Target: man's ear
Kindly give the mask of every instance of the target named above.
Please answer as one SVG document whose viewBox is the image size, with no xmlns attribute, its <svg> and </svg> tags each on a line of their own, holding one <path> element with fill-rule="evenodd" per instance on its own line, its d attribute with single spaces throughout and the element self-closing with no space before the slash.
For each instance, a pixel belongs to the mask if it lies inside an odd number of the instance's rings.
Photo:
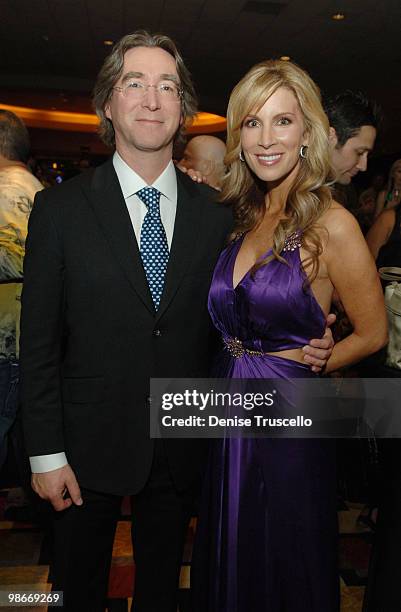
<svg viewBox="0 0 401 612">
<path fill-rule="evenodd" d="M 335 128 L 331 126 L 329 128 L 329 143 L 331 147 L 331 148 L 335 148 L 337 146 L 338 142 L 338 140 Z"/>
<path fill-rule="evenodd" d="M 107 119 L 111 120 L 110 104 L 108 103 L 107 103 L 104 108 L 104 112 Z"/>
</svg>

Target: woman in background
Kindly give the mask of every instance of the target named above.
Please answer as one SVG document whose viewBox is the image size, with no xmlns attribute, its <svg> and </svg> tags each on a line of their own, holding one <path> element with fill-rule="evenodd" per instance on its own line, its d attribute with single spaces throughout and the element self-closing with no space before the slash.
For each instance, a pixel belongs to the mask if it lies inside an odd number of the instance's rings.
<svg viewBox="0 0 401 612">
<path fill-rule="evenodd" d="M 333 292 L 335 288 L 354 327 L 353 333 L 335 346 L 326 370 L 337 370 L 380 348 L 386 342 L 386 322 L 382 293 L 372 259 L 354 216 L 332 200 L 327 181 L 329 173 L 328 122 L 321 105 L 319 90 L 307 73 L 288 61 L 266 61 L 253 67 L 234 89 L 228 106 L 227 175 L 223 183 L 221 200 L 232 204 L 236 223 L 232 241 L 219 257 L 209 295 L 209 312 L 225 344 L 214 370 L 215 377 L 270 379 L 308 378 L 315 376 L 303 360 L 302 348 L 310 338 L 322 336 Z M 225 439 L 213 441 L 193 560 L 193 592 L 195 609 L 200 612 L 334 612 L 338 610 L 337 543 L 335 459 L 332 440 L 308 439 Z"/>
<path fill-rule="evenodd" d="M 382 211 L 397 208 L 401 201 L 401 158 L 393 163 L 390 170 L 387 188 L 379 193 L 376 207 L 375 216 L 378 217 Z"/>
<path fill-rule="evenodd" d="M 401 160 L 397 160 L 393 165 L 390 172 L 389 187 L 391 191 L 387 191 L 387 195 L 391 193 L 391 198 L 387 200 L 388 204 L 377 218 L 367 233 L 366 238 L 368 246 L 374 258 L 377 262 L 377 267 L 388 266 L 392 266 L 401 267 L 401 216 L 400 193 L 397 187 L 397 184 L 401 191 Z M 384 191 L 379 196 L 383 195 L 382 201 L 385 201 Z"/>
</svg>

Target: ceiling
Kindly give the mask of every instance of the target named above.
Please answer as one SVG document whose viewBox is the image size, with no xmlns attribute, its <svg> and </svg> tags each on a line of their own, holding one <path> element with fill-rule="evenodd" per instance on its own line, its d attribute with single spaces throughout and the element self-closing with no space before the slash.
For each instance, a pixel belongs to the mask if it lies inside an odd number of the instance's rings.
<svg viewBox="0 0 401 612">
<path fill-rule="evenodd" d="M 325 93 L 334 93 L 347 88 L 362 89 L 382 105 L 386 119 L 383 138 L 379 144 L 382 155 L 401 151 L 401 89 L 399 85 L 401 54 L 399 35 L 401 20 L 401 0 L 279 0 L 274 2 L 238 0 L 111 0 L 0 0 L 0 102 L 84 112 L 91 111 L 90 94 L 98 70 L 108 51 L 103 42 L 107 39 L 116 41 L 125 34 L 139 28 L 166 33 L 175 39 L 192 73 L 199 96 L 201 110 L 224 115 L 228 96 L 233 86 L 251 65 L 265 58 L 286 55 L 308 70 Z M 338 11 L 346 14 L 344 21 L 335 21 L 330 17 Z"/>
</svg>

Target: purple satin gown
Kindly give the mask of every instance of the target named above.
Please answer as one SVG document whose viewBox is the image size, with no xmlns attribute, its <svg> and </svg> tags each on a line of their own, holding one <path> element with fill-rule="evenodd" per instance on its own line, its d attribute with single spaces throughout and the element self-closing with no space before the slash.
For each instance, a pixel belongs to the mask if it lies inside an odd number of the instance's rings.
<svg viewBox="0 0 401 612">
<path fill-rule="evenodd" d="M 339 589 L 337 571 L 337 530 L 334 440 L 306 439 L 227 439 L 212 441 L 209 464 L 205 478 L 203 496 L 192 563 L 193 607 L 196 612 L 336 612 L 339 608 Z M 325 317 L 310 288 L 304 286 L 305 274 L 300 264 L 299 239 L 296 235 L 287 240 L 282 255 L 289 265 L 273 260 L 258 270 L 253 278 L 248 272 L 234 290 L 233 281 L 234 264 L 242 242 L 242 237 L 230 244 L 222 253 L 216 267 L 209 295 L 209 310 L 213 321 L 225 341 L 236 338 L 241 339 L 243 347 L 265 353 L 302 347 L 312 338 L 322 337 L 325 327 Z M 223 349 L 215 365 L 214 376 L 236 378 L 301 378 L 313 376 L 309 367 L 295 361 L 271 355 L 252 355 L 245 353 L 238 358 Z"/>
</svg>

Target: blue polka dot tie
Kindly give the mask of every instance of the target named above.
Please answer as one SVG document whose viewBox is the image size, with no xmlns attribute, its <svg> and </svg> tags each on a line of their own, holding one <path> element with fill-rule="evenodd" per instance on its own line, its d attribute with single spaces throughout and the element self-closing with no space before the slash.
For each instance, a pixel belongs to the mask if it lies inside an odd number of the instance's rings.
<svg viewBox="0 0 401 612">
<path fill-rule="evenodd" d="M 148 209 L 142 225 L 140 239 L 140 251 L 144 268 L 151 294 L 156 310 L 159 308 L 161 297 L 163 290 L 165 276 L 169 255 L 168 245 L 165 231 L 160 216 L 160 192 L 156 189 L 152 187 L 146 187 L 138 191 L 136 195 L 144 202 Z"/>
</svg>

